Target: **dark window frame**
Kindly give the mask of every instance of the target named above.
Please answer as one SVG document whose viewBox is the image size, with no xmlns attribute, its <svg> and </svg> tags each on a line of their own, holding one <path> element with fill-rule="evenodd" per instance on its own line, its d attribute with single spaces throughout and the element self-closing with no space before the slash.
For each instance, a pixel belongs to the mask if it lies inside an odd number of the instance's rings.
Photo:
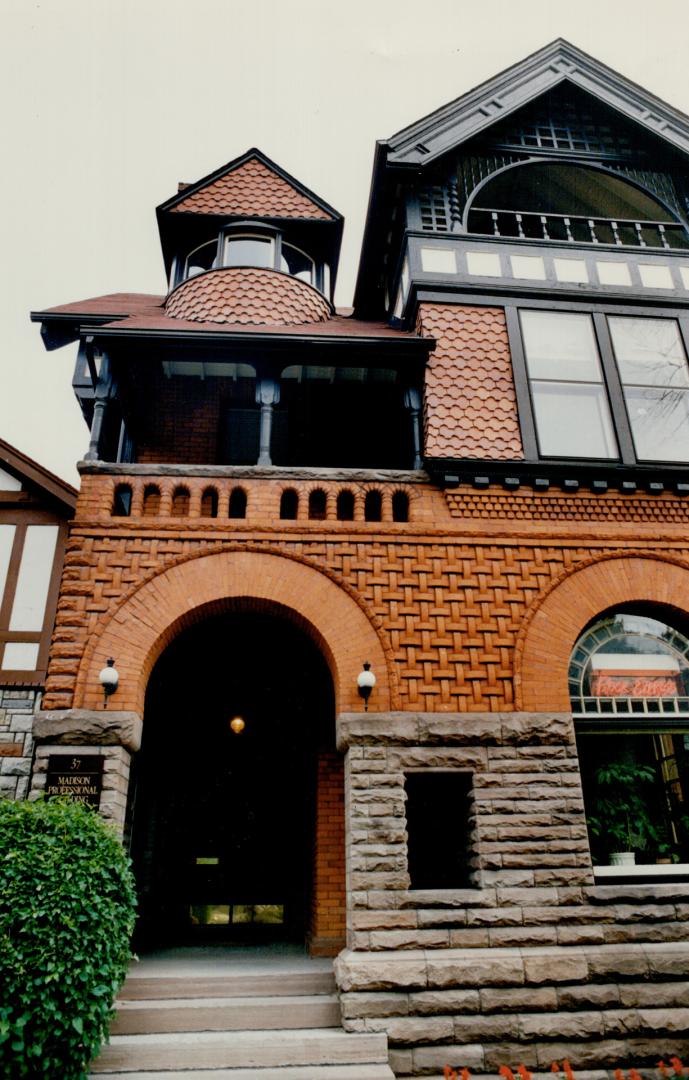
<svg viewBox="0 0 689 1080">
<path fill-rule="evenodd" d="M 0 654 L 7 643 L 35 644 L 39 646 L 35 669 L 0 669 L 0 682 L 11 688 L 17 686 L 40 686 L 45 682 L 49 652 L 62 572 L 69 523 L 46 510 L 37 509 L 29 511 L 3 511 L 0 515 L 0 523 L 11 525 L 15 528 L 4 591 L 0 596 Z M 42 525 L 57 526 L 58 531 L 47 593 L 42 626 L 39 631 L 13 631 L 9 628 L 28 529 L 29 525 Z"/>
<path fill-rule="evenodd" d="M 677 308 L 667 309 L 640 305 L 628 306 L 609 304 L 582 304 L 530 299 L 505 305 L 505 314 L 513 368 L 516 395 L 525 460 L 536 462 L 602 462 L 601 458 L 560 455 L 545 455 L 540 452 L 532 388 L 528 370 L 520 317 L 521 311 L 547 311 L 552 314 L 582 314 L 590 316 L 612 423 L 618 449 L 617 456 L 603 461 L 609 465 L 670 467 L 685 468 L 689 461 L 683 462 L 641 458 L 636 454 L 631 423 L 627 409 L 621 377 L 619 373 L 608 322 L 610 316 L 671 320 L 676 322 L 689 366 L 689 312 Z"/>
</svg>

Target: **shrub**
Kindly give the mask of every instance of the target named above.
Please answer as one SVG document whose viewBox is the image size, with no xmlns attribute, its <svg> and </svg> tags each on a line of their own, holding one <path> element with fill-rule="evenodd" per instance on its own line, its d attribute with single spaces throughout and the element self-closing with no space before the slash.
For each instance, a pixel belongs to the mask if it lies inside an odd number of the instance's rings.
<svg viewBox="0 0 689 1080">
<path fill-rule="evenodd" d="M 15 802 L 0 800 L 0 1076 L 14 1080 L 81 1080 L 107 1034 L 113 999 L 126 974 L 135 906 L 133 882 L 126 856 L 116 836 L 93 810 L 70 800 Z"/>
</svg>

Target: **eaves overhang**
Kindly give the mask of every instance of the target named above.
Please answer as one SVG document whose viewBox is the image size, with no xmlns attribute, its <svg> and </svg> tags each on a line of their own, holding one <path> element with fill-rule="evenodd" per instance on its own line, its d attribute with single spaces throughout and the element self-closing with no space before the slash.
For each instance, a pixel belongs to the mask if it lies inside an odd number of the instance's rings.
<svg viewBox="0 0 689 1080">
<path fill-rule="evenodd" d="M 95 328 L 90 324 L 81 328 L 81 333 L 92 335 L 95 342 L 105 347 L 112 343 L 137 343 L 145 347 L 150 343 L 165 344 L 179 348 L 197 349 L 199 344 L 213 347 L 219 359 L 228 349 L 286 351 L 293 352 L 297 349 L 374 352 L 385 357 L 395 355 L 401 358 L 424 360 L 435 347 L 435 340 L 401 333 L 397 336 L 360 334 L 350 337 L 342 333 L 331 334 L 297 329 L 291 332 L 252 330 L 219 330 L 178 328 L 151 329 L 129 328 L 125 325 L 111 325 Z"/>
<path fill-rule="evenodd" d="M 388 139 L 387 165 L 392 166 L 422 168 L 540 96 L 564 81 L 570 82 L 683 153 L 689 154 L 689 117 L 565 40 L 560 38 L 441 108 L 403 129 Z"/>
<path fill-rule="evenodd" d="M 445 488 L 468 487 L 483 489 L 496 485 L 514 493 L 522 487 L 544 492 L 553 486 L 571 494 L 583 489 L 601 495 L 612 489 L 630 495 L 640 492 L 659 497 L 665 490 L 689 498 L 689 469 L 686 465 L 652 464 L 627 464 L 586 460 L 498 460 L 435 458 L 425 457 L 424 468 L 436 483 Z"/>
<path fill-rule="evenodd" d="M 37 489 L 46 498 L 53 503 L 57 503 L 62 513 L 71 518 L 75 510 L 78 493 L 74 487 L 55 475 L 15 447 L 0 438 L 0 467 L 5 469 L 20 480 Z"/>
</svg>

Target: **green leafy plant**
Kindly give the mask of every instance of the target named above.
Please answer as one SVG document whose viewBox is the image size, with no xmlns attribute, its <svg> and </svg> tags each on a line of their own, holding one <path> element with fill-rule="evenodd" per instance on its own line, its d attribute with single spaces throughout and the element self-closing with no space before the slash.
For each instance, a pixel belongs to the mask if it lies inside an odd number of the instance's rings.
<svg viewBox="0 0 689 1080">
<path fill-rule="evenodd" d="M 114 832 L 88 807 L 65 800 L 22 802 L 0 801 L 0 1076 L 21 1080 L 82 1080 L 107 1033 L 115 994 L 125 976 L 130 956 L 129 943 L 134 921 L 134 888 L 128 860 Z"/>
<path fill-rule="evenodd" d="M 595 773 L 595 790 L 591 805 L 591 814 L 586 818 L 592 836 L 603 838 L 609 851 L 643 851 L 659 843 L 662 834 L 651 816 L 647 791 L 656 780 L 656 774 L 653 766 L 632 762 L 614 761 L 598 767 Z"/>
</svg>

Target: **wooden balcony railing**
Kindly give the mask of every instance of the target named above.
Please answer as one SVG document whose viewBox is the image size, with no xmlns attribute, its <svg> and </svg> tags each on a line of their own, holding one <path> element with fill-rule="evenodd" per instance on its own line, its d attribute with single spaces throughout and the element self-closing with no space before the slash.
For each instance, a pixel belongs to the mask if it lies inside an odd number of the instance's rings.
<svg viewBox="0 0 689 1080">
<path fill-rule="evenodd" d="M 647 220 L 617 219 L 555 214 L 544 214 L 504 209 L 476 208 L 469 215 L 469 232 L 490 235 L 502 238 L 532 239 L 584 244 L 597 244 L 664 249 L 689 249 L 689 234 L 682 224 Z"/>
</svg>

